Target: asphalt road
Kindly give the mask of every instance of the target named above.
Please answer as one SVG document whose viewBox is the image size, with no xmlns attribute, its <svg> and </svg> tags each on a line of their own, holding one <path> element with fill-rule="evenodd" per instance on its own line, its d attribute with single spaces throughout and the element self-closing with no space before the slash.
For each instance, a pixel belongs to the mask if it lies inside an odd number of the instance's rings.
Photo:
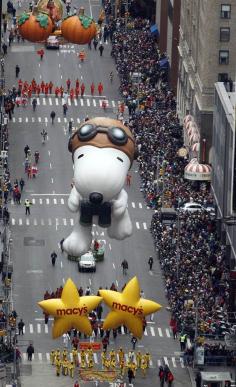
<svg viewBox="0 0 236 387">
<path fill-rule="evenodd" d="M 9 87 L 17 83 L 15 76 L 15 64 L 20 65 L 20 79 L 30 81 L 34 77 L 37 82 L 51 81 L 56 85 L 65 85 L 68 76 L 73 82 L 78 77 L 86 86 L 85 98 L 69 104 L 67 117 L 63 117 L 61 101 L 53 96 L 46 98 L 40 97 L 36 112 L 32 112 L 32 106 L 16 108 L 13 119 L 10 123 L 10 167 L 12 180 L 24 176 L 26 183 L 22 199 L 29 198 L 33 203 L 30 216 L 25 216 L 24 205 L 9 204 L 11 215 L 11 227 L 13 240 L 12 255 L 14 263 L 14 285 L 13 294 L 16 310 L 25 323 L 25 335 L 19 339 L 19 346 L 23 354 L 23 362 L 27 364 L 25 352 L 29 341 L 33 342 L 35 349 L 34 364 L 49 364 L 49 351 L 56 346 L 62 346 L 62 339 L 53 341 L 50 334 L 52 321 L 45 327 L 41 309 L 36 304 L 41 300 L 46 289 L 51 291 L 64 284 L 69 276 L 77 285 L 85 288 L 89 284 L 95 294 L 100 286 L 109 288 L 113 281 L 120 289 L 126 281 L 136 275 L 139 279 L 146 298 L 154 299 L 164 307 L 155 315 L 153 321 L 149 321 L 146 334 L 137 344 L 137 348 L 151 353 L 152 358 L 151 369 L 148 376 L 150 383 L 157 381 L 158 365 L 167 363 L 175 375 L 175 386 L 190 386 L 188 371 L 178 357 L 179 343 L 172 339 L 168 323 L 170 318 L 164 291 L 162 276 L 158 262 L 155 257 L 153 272 L 149 273 L 147 261 L 150 255 L 155 256 L 152 239 L 149 230 L 152 213 L 146 206 L 139 188 L 138 166 L 135 162 L 131 170 L 132 180 L 131 188 L 127 187 L 129 198 L 128 205 L 133 224 L 134 232 L 130 238 L 122 242 L 110 240 L 104 230 L 94 227 L 95 236 L 105 244 L 105 260 L 97 264 L 97 273 L 79 273 L 75 263 L 69 261 L 65 255 L 60 253 L 58 244 L 61 239 L 69 234 L 76 219 L 76 215 L 71 214 L 67 207 L 67 201 L 73 174 L 71 155 L 67 150 L 68 136 L 68 119 L 73 118 L 76 125 L 87 115 L 91 117 L 104 115 L 99 96 L 91 97 L 90 92 L 90 85 L 92 81 L 97 85 L 100 80 L 104 86 L 104 94 L 110 104 L 105 116 L 116 117 L 119 98 L 118 81 L 113 61 L 110 55 L 110 44 L 106 45 L 102 58 L 97 51 L 86 48 L 87 59 L 81 66 L 75 54 L 81 49 L 75 45 L 62 46 L 59 51 L 47 50 L 43 61 L 40 61 L 36 52 L 40 46 L 27 42 L 12 45 L 7 58 L 6 76 Z M 36 179 L 28 180 L 24 172 L 24 147 L 27 143 L 30 147 L 33 154 L 37 149 L 40 153 L 39 174 Z M 86 12 L 97 18 L 100 6 L 96 0 L 85 3 Z M 130 348 L 130 335 L 120 335 L 112 346 Z M 124 257 L 130 262 L 128 276 L 124 278 L 120 265 Z M 50 254 L 55 249 L 58 255 L 55 268 L 51 266 Z M 44 146 L 41 142 L 41 132 L 44 127 L 48 133 L 48 140 Z M 55 124 L 51 125 L 49 117 L 52 110 L 56 112 Z M 109 72 L 114 71 L 115 77 L 112 85 L 109 80 Z M 135 381 L 135 385 L 142 385 L 142 379 L 138 376 Z M 100 354 L 94 360 L 100 365 Z"/>
</svg>

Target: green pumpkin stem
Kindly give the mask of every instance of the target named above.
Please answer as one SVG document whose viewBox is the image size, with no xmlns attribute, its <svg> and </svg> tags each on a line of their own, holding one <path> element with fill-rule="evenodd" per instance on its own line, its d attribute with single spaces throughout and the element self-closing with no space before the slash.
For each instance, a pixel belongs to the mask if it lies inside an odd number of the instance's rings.
<svg viewBox="0 0 236 387">
<path fill-rule="evenodd" d="M 29 19 L 30 15 L 27 13 L 25 12 L 21 14 L 18 19 L 18 23 L 20 26 L 25 23 L 25 21 Z"/>
<path fill-rule="evenodd" d="M 41 27 L 46 29 L 48 26 L 48 16 L 45 14 L 39 13 L 41 14 L 38 14 L 36 18 L 37 22 L 39 22 L 40 26 Z"/>
</svg>

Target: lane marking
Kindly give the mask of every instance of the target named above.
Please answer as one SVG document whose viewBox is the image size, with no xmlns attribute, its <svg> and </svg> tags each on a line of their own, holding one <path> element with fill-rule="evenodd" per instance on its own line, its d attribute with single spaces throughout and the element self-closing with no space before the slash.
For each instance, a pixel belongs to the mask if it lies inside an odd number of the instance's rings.
<svg viewBox="0 0 236 387">
<path fill-rule="evenodd" d="M 44 328 L 45 326 L 45 334 L 48 334 L 49 332 L 47 324 L 45 324 Z"/>
<path fill-rule="evenodd" d="M 50 161 L 49 167 L 50 165 L 50 169 L 52 169 L 52 165 Z"/>
<path fill-rule="evenodd" d="M 116 267 L 114 263 L 112 264 L 114 269 L 116 269 Z"/>
<path fill-rule="evenodd" d="M 136 222 L 136 228 L 139 229 L 140 229 L 140 227 L 139 222 Z"/>
<path fill-rule="evenodd" d="M 147 226 L 145 222 L 143 224 L 144 229 L 147 230 Z"/>
<path fill-rule="evenodd" d="M 151 335 L 154 336 L 155 336 L 155 331 L 153 327 L 150 327 Z"/>
<path fill-rule="evenodd" d="M 163 337 L 162 329 L 159 327 L 158 328 L 158 332 L 160 337 Z"/>
<path fill-rule="evenodd" d="M 54 181 L 53 178 L 51 178 L 51 182 L 53 185 Z"/>
<path fill-rule="evenodd" d="M 72 218 L 71 217 L 70 222 L 71 226 L 74 226 L 74 219 Z"/>
<path fill-rule="evenodd" d="M 175 357 L 170 358 L 172 359 L 172 363 L 174 368 L 176 368 L 177 367 L 175 359 Z"/>
<path fill-rule="evenodd" d="M 109 242 L 109 249 L 112 250 L 111 244 Z"/>
<path fill-rule="evenodd" d="M 41 333 L 41 324 L 38 323 L 37 326 L 37 332 L 40 333 Z"/>
<path fill-rule="evenodd" d="M 142 203 L 139 203 L 139 208 L 142 209 Z"/>
</svg>

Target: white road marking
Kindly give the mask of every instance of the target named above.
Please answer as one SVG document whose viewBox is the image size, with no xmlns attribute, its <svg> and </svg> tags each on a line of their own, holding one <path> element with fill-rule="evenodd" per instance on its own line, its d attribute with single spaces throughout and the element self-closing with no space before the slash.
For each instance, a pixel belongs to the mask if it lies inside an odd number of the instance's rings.
<svg viewBox="0 0 236 387">
<path fill-rule="evenodd" d="M 34 226 L 37 226 L 37 219 L 35 217 L 33 222 Z"/>
<path fill-rule="evenodd" d="M 91 279 L 89 277 L 89 283 L 91 286 L 92 282 Z"/>
<path fill-rule="evenodd" d="M 146 328 L 144 331 L 144 335 L 147 336 L 148 335 L 147 330 Z"/>
<path fill-rule="evenodd" d="M 119 286 L 118 280 L 117 279 L 116 281 L 117 289 Z"/>
<path fill-rule="evenodd" d="M 69 106 L 71 106 L 71 98 L 68 98 L 68 102 L 67 100 Z"/>
<path fill-rule="evenodd" d="M 180 362 L 181 368 L 185 368 L 184 362 L 182 357 L 180 357 L 179 361 L 180 359 Z"/>
<path fill-rule="evenodd" d="M 82 98 L 81 97 L 80 102 L 81 106 L 84 106 L 84 102 Z"/>
<path fill-rule="evenodd" d="M 41 122 L 41 117 L 38 117 L 38 122 Z"/>
<path fill-rule="evenodd" d="M 48 334 L 48 328 L 47 324 L 44 325 L 45 329 L 45 334 Z"/>
<path fill-rule="evenodd" d="M 95 108 L 96 106 L 96 101 L 97 100 L 93 99 L 93 104 Z"/>
<path fill-rule="evenodd" d="M 94 361 L 97 365 L 98 363 L 98 357 L 96 353 L 93 354 L 94 360 Z"/>
<path fill-rule="evenodd" d="M 22 225 L 23 223 L 21 217 L 19 220 L 19 225 Z"/>
<path fill-rule="evenodd" d="M 28 225 L 30 225 L 30 221 L 29 218 L 26 218 L 26 225 L 30 226 Z"/>
<path fill-rule="evenodd" d="M 151 335 L 154 336 L 155 336 L 155 331 L 153 327 L 150 327 Z"/>
<path fill-rule="evenodd" d="M 58 64 L 59 69 L 61 66 L 61 64 Z"/>
<path fill-rule="evenodd" d="M 61 74 L 61 80 L 63 78 Z"/>
<path fill-rule="evenodd" d="M 132 207 L 135 208 L 135 204 L 136 203 L 132 202 Z"/>
<path fill-rule="evenodd" d="M 43 98 L 43 105 L 46 105 L 46 100 L 47 99 Z"/>
<path fill-rule="evenodd" d="M 74 226 L 74 219 L 72 218 L 71 217 L 70 222 L 71 226 Z"/>
<path fill-rule="evenodd" d="M 159 327 L 158 328 L 158 332 L 160 337 L 163 337 L 162 329 Z"/>
<path fill-rule="evenodd" d="M 46 204 L 49 205 L 50 203 L 50 202 L 49 198 L 46 198 Z"/>
<path fill-rule="evenodd" d="M 37 105 L 40 105 L 40 98 L 37 98 Z"/>
<path fill-rule="evenodd" d="M 50 354 L 48 353 L 46 353 L 46 358 L 49 363 L 50 361 Z"/>
<path fill-rule="evenodd" d="M 50 162 L 49 167 L 50 165 L 50 169 L 52 169 L 52 164 Z"/>
<path fill-rule="evenodd" d="M 166 330 L 166 333 L 167 337 L 171 337 L 170 332 L 168 328 L 164 329 Z"/>
<path fill-rule="evenodd" d="M 19 123 L 23 122 L 22 121 L 22 118 L 20 116 L 19 118 Z"/>
<path fill-rule="evenodd" d="M 40 333 L 41 333 L 41 324 L 37 324 L 37 332 Z"/>
<path fill-rule="evenodd" d="M 58 98 L 55 98 L 55 104 L 58 106 L 59 103 Z"/>
<path fill-rule="evenodd" d="M 52 225 L 52 221 L 50 217 L 48 220 L 48 225 L 51 226 Z"/>
<path fill-rule="evenodd" d="M 144 229 L 147 230 L 147 226 L 145 222 L 143 224 Z"/>
<path fill-rule="evenodd" d="M 116 269 L 116 267 L 114 263 L 112 263 L 114 269 Z"/>
<path fill-rule="evenodd" d="M 174 368 L 176 368 L 177 367 L 175 359 L 175 357 L 170 358 L 172 359 L 172 363 Z"/>
<path fill-rule="evenodd" d="M 31 200 L 31 201 L 33 205 L 35 205 L 35 201 L 36 202 L 34 198 Z"/>
<path fill-rule="evenodd" d="M 61 204 L 64 205 L 64 200 L 65 199 L 61 198 Z"/>
<path fill-rule="evenodd" d="M 52 105 L 52 100 L 49 96 L 49 100 L 48 98 L 49 102 L 49 105 Z"/>
<path fill-rule="evenodd" d="M 115 102 L 113 101 L 111 101 L 112 105 L 112 107 L 115 107 Z"/>
<path fill-rule="evenodd" d="M 46 116 L 45 118 L 45 123 L 49 122 L 48 121 L 48 118 Z"/>
<path fill-rule="evenodd" d="M 39 200 L 40 205 L 44 204 L 43 203 L 43 201 L 41 197 Z"/>
<path fill-rule="evenodd" d="M 16 122 L 15 117 L 12 117 L 12 122 L 15 123 Z"/>
<path fill-rule="evenodd" d="M 35 118 L 33 117 L 31 119 L 33 124 L 34 122 L 35 124 Z"/>
<path fill-rule="evenodd" d="M 62 118 L 58 117 L 58 123 L 61 123 L 61 119 Z"/>
<path fill-rule="evenodd" d="M 139 222 L 136 222 L 136 228 L 139 229 L 140 229 L 140 227 Z"/>
<path fill-rule="evenodd" d="M 169 367 L 168 357 L 167 359 L 167 357 L 163 357 L 164 361 L 164 364 L 168 366 Z"/>
<path fill-rule="evenodd" d="M 157 365 L 159 368 L 162 364 L 160 359 L 158 359 L 157 361 Z"/>
<path fill-rule="evenodd" d="M 61 260 L 60 263 L 61 268 L 63 268 L 63 264 Z"/>
<path fill-rule="evenodd" d="M 80 123 L 80 118 L 77 118 L 77 123 Z"/>
<path fill-rule="evenodd" d="M 53 178 L 51 178 L 51 182 L 53 185 L 54 181 Z"/>
<path fill-rule="evenodd" d="M 63 277 L 62 282 L 63 280 L 63 284 L 65 284 L 65 279 Z"/>
<path fill-rule="evenodd" d="M 66 226 L 67 225 L 67 221 L 66 218 L 63 218 L 63 225 Z"/>
<path fill-rule="evenodd" d="M 142 203 L 139 203 L 139 208 L 143 209 L 142 208 Z"/>
<path fill-rule="evenodd" d="M 56 206 L 57 204 L 57 199 L 55 198 L 54 197 L 53 201 Z"/>
<path fill-rule="evenodd" d="M 33 334 L 34 330 L 33 329 L 33 324 L 29 324 L 30 333 Z"/>
<path fill-rule="evenodd" d="M 109 242 L 109 249 L 112 250 L 111 244 Z"/>
<path fill-rule="evenodd" d="M 87 99 L 87 106 L 90 107 L 90 101 L 91 100 Z"/>
<path fill-rule="evenodd" d="M 12 225 L 15 225 L 15 220 L 16 219 L 12 218 Z"/>
<path fill-rule="evenodd" d="M 25 117 L 25 122 L 28 122 L 28 117 Z"/>
</svg>

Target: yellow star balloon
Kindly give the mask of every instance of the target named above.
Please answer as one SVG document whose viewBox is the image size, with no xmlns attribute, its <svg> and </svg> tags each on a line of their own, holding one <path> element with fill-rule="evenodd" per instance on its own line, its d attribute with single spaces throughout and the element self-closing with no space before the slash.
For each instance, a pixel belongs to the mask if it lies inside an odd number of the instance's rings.
<svg viewBox="0 0 236 387">
<path fill-rule="evenodd" d="M 66 282 L 62 292 L 61 298 L 51 299 L 45 300 L 38 302 L 39 306 L 43 309 L 45 313 L 54 316 L 54 321 L 52 333 L 53 339 L 57 338 L 66 332 L 73 328 L 77 328 L 81 332 L 85 333 L 87 335 L 92 335 L 92 328 L 89 320 L 88 315 L 92 310 L 96 308 L 98 304 L 102 301 L 102 297 L 96 296 L 84 296 L 80 297 L 77 289 L 73 281 L 69 278 Z"/>
<path fill-rule="evenodd" d="M 110 290 L 99 290 L 99 293 L 102 297 L 107 306 L 112 310 L 107 316 L 103 324 L 103 329 L 114 329 L 124 324 L 134 336 L 138 338 L 141 338 L 143 334 L 143 319 L 144 317 L 157 311 L 161 308 L 161 305 L 153 301 L 141 298 L 140 295 L 140 288 L 139 283 L 137 277 L 135 277 L 129 281 L 125 287 L 122 293 Z"/>
</svg>

